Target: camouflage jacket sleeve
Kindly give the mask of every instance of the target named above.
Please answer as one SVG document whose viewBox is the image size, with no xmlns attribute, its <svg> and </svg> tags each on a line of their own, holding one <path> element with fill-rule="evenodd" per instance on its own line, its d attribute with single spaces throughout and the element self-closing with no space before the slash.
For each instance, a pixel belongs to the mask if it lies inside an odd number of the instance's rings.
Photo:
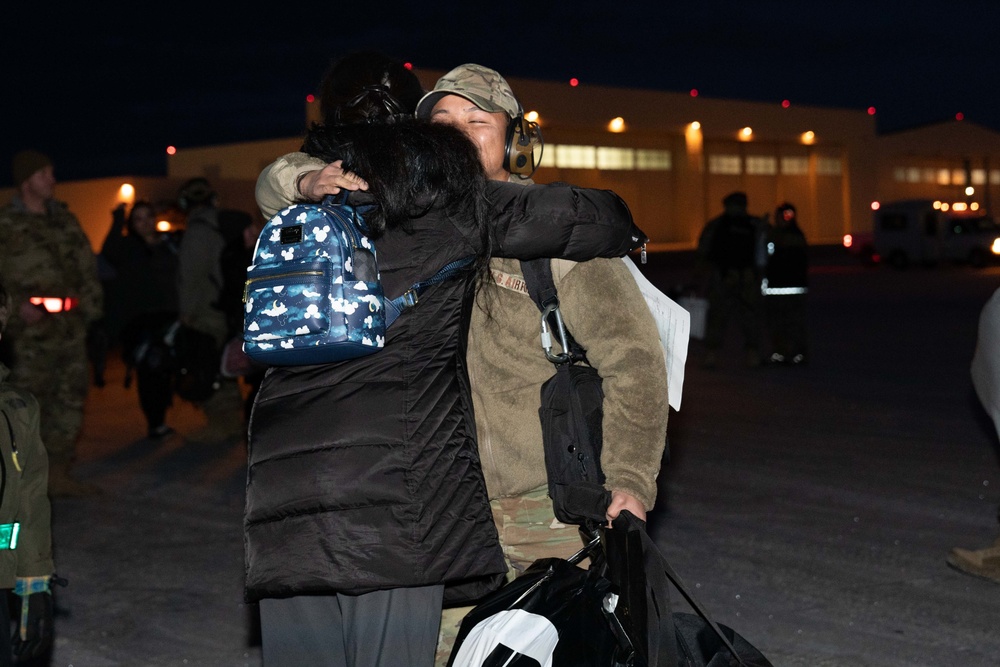
<svg viewBox="0 0 1000 667">
<path fill-rule="evenodd" d="M 669 411 L 666 367 L 655 321 L 631 273 L 621 259 L 597 259 L 573 265 L 553 260 L 553 274 L 557 284 L 563 318 L 572 335 L 587 351 L 588 360 L 597 368 L 603 380 L 604 402 L 602 465 L 608 489 L 629 492 L 651 510 L 655 502 L 657 489 L 656 482 L 665 445 Z"/>
<path fill-rule="evenodd" d="M 297 189 L 298 180 L 304 172 L 319 170 L 326 166 L 325 162 L 301 152 L 295 152 L 284 155 L 266 167 L 258 177 L 255 192 L 256 200 L 261 213 L 265 218 L 269 219 L 280 210 L 302 198 Z"/>
</svg>

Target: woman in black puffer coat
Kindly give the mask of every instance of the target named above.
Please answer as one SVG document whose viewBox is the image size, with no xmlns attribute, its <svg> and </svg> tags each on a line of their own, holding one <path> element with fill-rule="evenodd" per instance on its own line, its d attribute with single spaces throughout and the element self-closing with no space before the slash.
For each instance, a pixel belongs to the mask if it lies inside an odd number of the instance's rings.
<svg viewBox="0 0 1000 667">
<path fill-rule="evenodd" d="M 407 92 L 416 78 L 392 59 L 362 53 L 333 66 L 332 81 L 342 84 L 334 122 L 312 128 L 303 150 L 328 161 L 338 160 L 369 182 L 369 193 L 353 193 L 350 202 L 378 205 L 365 217 L 376 245 L 385 298 L 393 298 L 456 259 L 476 257 L 465 275 L 430 287 L 389 329 L 384 349 L 367 357 L 333 364 L 270 368 L 261 385 L 251 416 L 245 529 L 247 601 L 260 601 L 264 665 L 433 665 L 442 600 L 457 604 L 480 597 L 502 583 L 505 568 L 479 463 L 464 347 L 473 298 L 492 253 L 524 259 L 553 256 L 583 261 L 597 256 L 621 256 L 646 239 L 614 193 L 561 186 L 526 186 L 486 181 L 474 146 L 456 128 L 412 119 L 412 110 L 423 91 Z"/>
</svg>

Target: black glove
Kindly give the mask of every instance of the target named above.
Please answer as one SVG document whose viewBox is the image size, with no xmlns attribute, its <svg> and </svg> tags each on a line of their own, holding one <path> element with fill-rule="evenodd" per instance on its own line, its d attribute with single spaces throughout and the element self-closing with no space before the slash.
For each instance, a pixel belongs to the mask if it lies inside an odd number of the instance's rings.
<svg viewBox="0 0 1000 667">
<path fill-rule="evenodd" d="M 53 617 L 54 607 L 51 593 L 47 590 L 43 592 L 34 592 L 21 597 L 22 607 L 16 630 L 12 638 L 13 653 L 17 661 L 33 659 L 46 654 L 52 648 L 53 638 Z"/>
</svg>

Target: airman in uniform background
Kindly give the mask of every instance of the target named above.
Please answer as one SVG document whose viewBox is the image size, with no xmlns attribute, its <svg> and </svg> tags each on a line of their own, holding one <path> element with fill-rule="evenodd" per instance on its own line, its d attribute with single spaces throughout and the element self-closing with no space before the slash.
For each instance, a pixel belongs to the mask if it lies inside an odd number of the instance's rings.
<svg viewBox="0 0 1000 667">
<path fill-rule="evenodd" d="M 74 480 L 70 475 L 90 380 L 86 343 L 87 327 L 102 316 L 103 298 L 94 252 L 75 215 L 60 201 L 54 199 L 55 176 L 52 161 L 42 153 L 28 149 L 13 156 L 12 169 L 17 191 L 9 204 L 0 210 L 0 280 L 10 294 L 11 314 L 5 339 L 6 360 L 11 368 L 10 383 L 35 395 L 41 407 L 41 436 L 49 457 L 49 493 L 54 496 L 74 496 L 98 492 L 97 487 Z"/>
</svg>

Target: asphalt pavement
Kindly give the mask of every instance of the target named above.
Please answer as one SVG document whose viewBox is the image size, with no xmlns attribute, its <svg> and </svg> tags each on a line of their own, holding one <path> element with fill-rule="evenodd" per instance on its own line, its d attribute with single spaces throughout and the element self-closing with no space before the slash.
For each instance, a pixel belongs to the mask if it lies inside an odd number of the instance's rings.
<svg viewBox="0 0 1000 667">
<path fill-rule="evenodd" d="M 982 547 L 1000 535 L 996 517 L 1000 496 L 1000 444 L 974 395 L 969 376 L 979 310 L 1000 283 L 1000 268 L 863 268 L 833 250 L 814 256 L 809 302 L 810 362 L 806 367 L 744 367 L 737 330 L 731 330 L 717 369 L 700 368 L 701 341 L 691 341 L 681 410 L 670 417 L 670 456 L 661 473 L 660 496 L 649 527 L 673 566 L 715 620 L 733 628 L 763 652 L 775 666 L 1000 666 L 1000 584 L 955 572 L 944 563 L 952 546 Z M 57 568 L 70 585 L 57 591 L 57 639 L 52 664 L 80 667 L 260 666 L 256 609 L 242 600 L 243 548 L 241 528 L 246 447 L 238 436 L 219 441 L 198 439 L 205 420 L 195 408 L 178 400 L 167 418 L 179 436 L 157 443 L 148 441 L 134 389 L 123 387 L 124 368 L 112 361 L 104 388 L 91 388 L 79 457 L 78 476 L 105 489 L 101 496 L 54 501 L 54 534 Z M 655 254 L 641 270 L 666 292 L 690 281 L 690 257 L 682 253 Z M 674 609 L 689 610 L 677 594 Z"/>
</svg>

